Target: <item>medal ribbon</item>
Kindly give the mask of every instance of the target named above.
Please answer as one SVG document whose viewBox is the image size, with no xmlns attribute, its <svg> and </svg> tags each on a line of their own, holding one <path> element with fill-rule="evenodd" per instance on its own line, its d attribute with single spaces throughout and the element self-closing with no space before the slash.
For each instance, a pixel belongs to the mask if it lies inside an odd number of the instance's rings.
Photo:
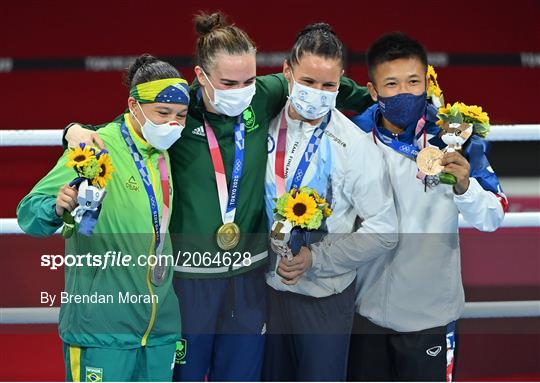
<svg viewBox="0 0 540 383">
<path fill-rule="evenodd" d="M 402 142 L 384 135 L 380 133 L 379 129 L 375 126 L 373 129 L 373 134 L 382 142 L 396 151 L 414 160 L 415 160 L 419 152 L 426 144 L 426 133 L 424 129 L 425 123 L 425 117 L 422 117 L 418 122 L 415 131 L 415 138 L 418 144 L 419 145 L 413 145 Z M 423 136 L 423 140 L 419 139 Z"/>
<path fill-rule="evenodd" d="M 152 184 L 150 180 L 149 173 L 143 158 L 136 146 L 128 131 L 125 121 L 121 126 L 121 132 L 139 172 L 145 188 L 149 201 L 155 238 L 155 244 L 156 256 L 160 256 L 163 248 L 165 235 L 168 227 L 169 211 L 169 186 L 168 173 L 164 156 L 161 154 L 158 161 L 158 167 L 160 176 L 163 200 L 161 225 L 159 221 L 159 212 L 157 202 Z"/>
<path fill-rule="evenodd" d="M 235 152 L 235 156 L 229 189 L 227 190 L 226 176 L 222 157 L 217 139 L 211 126 L 205 118 L 204 123 L 208 144 L 213 164 L 218 192 L 218 193 L 223 224 L 234 222 L 239 193 L 240 183 L 242 173 L 244 158 L 245 134 L 245 127 L 241 116 L 239 116 L 234 128 Z"/>
<path fill-rule="evenodd" d="M 160 155 L 158 162 L 158 167 L 160 174 L 161 184 L 162 188 L 163 204 L 162 209 L 161 232 L 162 238 L 165 238 L 168 226 L 169 214 L 170 201 L 169 190 L 169 180 L 167 168 L 165 159 L 163 155 Z M 161 240 L 157 250 L 157 255 L 161 255 L 165 240 Z"/>
<path fill-rule="evenodd" d="M 377 138 L 386 145 L 398 152 L 410 158 L 415 161 L 420 150 L 426 147 L 427 143 L 427 134 L 424 128 L 426 120 L 424 115 L 417 123 L 415 130 L 415 138 L 418 145 L 410 145 L 381 134 L 377 126 L 372 129 L 374 139 Z M 427 177 L 422 171 L 418 170 L 416 178 L 423 180 Z"/>
<path fill-rule="evenodd" d="M 302 156 L 294 175 L 291 186 L 291 189 L 299 189 L 302 183 L 304 177 L 310 164 L 311 160 L 318 149 L 324 132 L 330 120 L 331 112 L 329 112 L 325 117 L 319 127 L 316 127 Z M 278 198 L 286 192 L 285 165 L 286 138 L 287 128 L 287 123 L 285 113 L 287 113 L 286 108 L 285 108 L 282 113 L 278 135 L 278 139 L 275 160 L 275 171 L 276 193 Z"/>
</svg>

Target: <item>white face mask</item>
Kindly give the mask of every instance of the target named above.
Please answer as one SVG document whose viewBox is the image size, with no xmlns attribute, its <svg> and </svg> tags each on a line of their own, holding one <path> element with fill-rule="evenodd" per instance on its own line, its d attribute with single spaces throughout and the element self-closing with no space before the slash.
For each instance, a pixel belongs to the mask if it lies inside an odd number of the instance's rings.
<svg viewBox="0 0 540 383">
<path fill-rule="evenodd" d="M 146 122 L 142 125 L 135 115 L 132 110 L 130 110 L 134 117 L 141 126 L 143 136 L 150 145 L 159 150 L 165 150 L 171 147 L 173 143 L 177 141 L 181 136 L 184 126 L 175 121 L 171 121 L 161 124 L 155 124 L 145 115 L 139 102 L 137 102 Z"/>
<path fill-rule="evenodd" d="M 214 100 L 211 99 L 205 87 L 205 91 L 211 105 L 218 113 L 233 117 L 240 115 L 251 103 L 252 99 L 256 92 L 255 82 L 252 84 L 246 87 L 234 89 L 229 89 L 223 90 L 215 88 L 204 71 L 201 71 L 214 91 Z"/>
<path fill-rule="evenodd" d="M 291 74 L 293 81 L 293 86 L 289 96 L 292 105 L 296 111 L 298 113 L 304 118 L 308 120 L 316 120 L 326 115 L 331 109 L 335 107 L 338 91 L 326 91 L 312 88 L 296 82 L 291 70 Z"/>
</svg>

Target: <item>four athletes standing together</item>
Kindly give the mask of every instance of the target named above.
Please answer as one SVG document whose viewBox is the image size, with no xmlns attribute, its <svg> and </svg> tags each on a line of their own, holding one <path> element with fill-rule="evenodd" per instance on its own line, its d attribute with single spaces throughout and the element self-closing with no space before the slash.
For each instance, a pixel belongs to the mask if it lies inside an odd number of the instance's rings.
<svg viewBox="0 0 540 383">
<path fill-rule="evenodd" d="M 196 80 L 189 86 L 171 66 L 150 56 L 142 56 L 129 68 L 129 111 L 105 126 L 68 126 L 66 138 L 71 147 L 83 142 L 106 145 L 116 170 L 107 192 L 95 232 L 101 242 L 75 234 L 65 246 L 79 252 L 86 245 L 94 252 L 106 247 L 129 248 L 134 254 L 154 251 L 222 253 L 227 250 L 249 255 L 249 262 L 194 264 L 183 258 L 157 282 L 152 269 L 105 270 L 66 268 L 66 290 L 88 292 L 126 289 L 161 293 L 159 303 L 147 307 L 102 309 L 61 307 L 60 334 L 64 342 L 67 378 L 76 381 L 100 370 L 102 380 L 290 380 L 347 380 L 358 380 L 451 380 L 456 337 L 455 323 L 463 308 L 458 231 L 458 213 L 478 229 L 491 232 L 501 223 L 506 201 L 478 138 L 463 153 L 446 153 L 441 164 L 458 179 L 454 186 L 429 182 L 417 176 L 416 162 L 395 148 L 444 146 L 426 99 L 427 54 L 420 44 L 399 32 L 383 36 L 371 46 L 367 56 L 370 81 L 364 88 L 343 76 L 344 47 L 328 24 L 307 25 L 299 34 L 280 74 L 256 76 L 256 47 L 246 33 L 217 14 L 197 16 Z M 324 225 L 326 234 L 321 241 L 304 247 L 291 261 L 267 247 L 277 190 L 308 185 L 329 202 L 333 212 Z M 27 233 L 51 236 L 61 224 L 61 214 L 76 207 L 77 190 L 66 185 L 73 179 L 65 156 L 18 206 L 19 223 Z M 360 113 L 351 122 L 339 109 Z M 141 186 L 135 191 L 125 183 L 132 178 Z"/>
</svg>

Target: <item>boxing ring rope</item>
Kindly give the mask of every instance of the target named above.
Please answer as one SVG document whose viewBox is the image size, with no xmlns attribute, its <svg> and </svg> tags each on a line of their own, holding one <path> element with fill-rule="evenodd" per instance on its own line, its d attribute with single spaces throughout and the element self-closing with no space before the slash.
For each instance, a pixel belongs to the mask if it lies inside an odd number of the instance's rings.
<svg viewBox="0 0 540 383">
<path fill-rule="evenodd" d="M 500 228 L 512 228 L 535 227 L 540 227 L 540 212 L 511 212 L 506 214 Z M 25 234 L 19 226 L 16 218 L 0 218 L 0 235 L 5 234 Z M 466 222 L 460 214 L 459 219 L 459 224 L 460 228 L 472 228 L 473 226 Z"/>
<path fill-rule="evenodd" d="M 493 318 L 507 318 L 530 317 L 540 317 L 540 301 L 493 301 L 491 302 L 467 302 L 465 305 L 465 310 L 461 317 L 462 319 Z"/>
<path fill-rule="evenodd" d="M 492 302 L 467 302 L 461 318 L 507 318 L 530 317 L 540 317 L 540 301 L 494 301 Z M 1 130 L 0 135 L 0 147 L 35 146 L 61 146 L 62 130 Z M 0 308 L 0 324 L 58 324 L 59 308 L 24 308 Z M 493 125 L 487 139 L 491 141 L 540 141 L 540 124 L 528 124 L 524 125 Z M 521 212 L 519 213 L 506 213 L 504 220 L 501 227 L 507 228 L 540 227 L 540 212 Z M 15 218 L 0 218 L 0 235 L 13 234 L 24 234 L 20 228 Z M 460 215 L 459 224 L 461 228 L 472 228 Z"/>
<path fill-rule="evenodd" d="M 491 302 L 469 302 L 465 303 L 465 310 L 460 318 L 464 319 L 513 318 L 540 317 L 540 301 L 493 301 Z M 58 323 L 59 312 L 60 308 L 56 307 L 52 308 L 25 308 L 0 308 L 0 325 L 13 324 L 53 324 Z"/>
<path fill-rule="evenodd" d="M 44 129 L 42 130 L 0 130 L 0 146 L 57 146 L 61 145 L 62 134 L 62 130 L 55 129 L 51 130 Z M 487 138 L 490 141 L 540 141 L 540 124 L 524 124 L 522 125 L 495 125 L 491 126 L 491 130 Z"/>
</svg>

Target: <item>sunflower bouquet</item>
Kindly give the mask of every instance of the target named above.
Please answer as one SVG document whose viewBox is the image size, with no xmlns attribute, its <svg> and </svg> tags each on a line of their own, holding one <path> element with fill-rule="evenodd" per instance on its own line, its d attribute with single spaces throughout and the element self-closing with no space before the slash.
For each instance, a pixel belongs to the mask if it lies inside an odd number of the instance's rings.
<svg viewBox="0 0 540 383">
<path fill-rule="evenodd" d="M 281 254 L 286 253 L 287 256 L 297 255 L 302 246 L 316 242 L 322 238 L 321 226 L 323 225 L 325 219 L 332 215 L 332 211 L 327 201 L 318 194 L 314 189 L 304 186 L 297 190 L 292 188 L 290 192 L 285 193 L 275 200 L 276 204 L 274 211 L 274 224 L 272 230 L 271 237 L 273 244 L 279 248 Z"/>
<path fill-rule="evenodd" d="M 437 115 L 438 121 L 435 123 L 444 130 L 451 124 L 472 124 L 472 133 L 485 139 L 490 130 L 490 124 L 488 114 L 482 110 L 482 107 L 474 105 L 467 105 L 461 102 L 456 102 L 451 105 L 447 103 L 445 108 L 445 103 L 443 93 L 439 85 L 436 72 L 432 66 L 428 64 L 427 74 L 426 74 L 429 84 L 427 91 L 427 97 L 438 110 Z"/>
<path fill-rule="evenodd" d="M 455 102 L 453 105 L 447 104 L 446 107 L 440 107 L 437 115 L 439 119 L 436 124 L 443 127 L 453 124 L 472 124 L 472 132 L 480 137 L 485 138 L 490 130 L 490 123 L 488 114 L 482 110 L 482 107 L 474 105 L 470 105 L 470 106 L 460 102 Z"/>
<path fill-rule="evenodd" d="M 66 238 L 70 238 L 75 229 L 76 224 L 80 224 L 79 232 L 85 235 L 91 235 L 100 211 L 101 203 L 106 193 L 105 189 L 108 181 L 112 179 L 112 174 L 114 171 L 110 157 L 106 150 L 100 150 L 82 143 L 73 148 L 69 148 L 67 167 L 75 170 L 77 177 L 68 185 L 78 187 L 78 195 L 77 199 L 79 206 L 71 213 L 64 211 L 62 218 L 64 224 L 62 230 L 62 235 Z"/>
<path fill-rule="evenodd" d="M 484 112 L 480 106 L 472 105 L 467 105 L 461 102 L 456 102 L 452 104 L 445 104 L 443 94 L 437 79 L 437 74 L 432 66 L 428 64 L 427 77 L 429 84 L 427 94 L 428 98 L 436 109 L 436 115 L 433 111 L 434 118 L 437 119 L 436 123 L 441 129 L 441 138 L 444 143 L 448 145 L 444 151 L 450 152 L 460 150 L 465 143 L 469 138 L 473 134 L 482 138 L 486 137 L 490 129 L 490 124 L 488 114 Z M 443 183 L 452 185 L 457 182 L 456 177 L 451 174 L 442 172 L 439 176 L 439 180 Z"/>
</svg>

